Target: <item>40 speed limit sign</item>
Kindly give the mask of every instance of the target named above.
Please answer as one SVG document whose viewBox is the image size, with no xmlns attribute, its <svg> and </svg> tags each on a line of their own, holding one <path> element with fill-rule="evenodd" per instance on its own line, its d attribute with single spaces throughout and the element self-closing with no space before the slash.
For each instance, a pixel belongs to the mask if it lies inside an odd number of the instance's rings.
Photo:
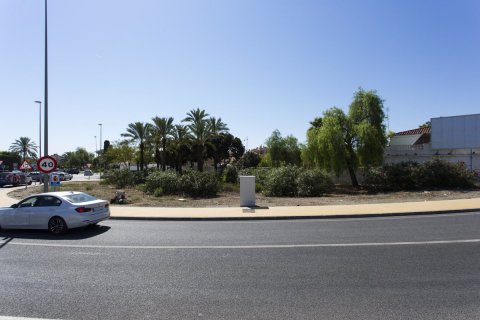
<svg viewBox="0 0 480 320">
<path fill-rule="evenodd" d="M 53 171 L 57 168 L 57 164 L 56 160 L 52 157 L 48 156 L 44 156 L 37 160 L 37 166 L 38 170 L 44 173 L 49 173 Z"/>
</svg>

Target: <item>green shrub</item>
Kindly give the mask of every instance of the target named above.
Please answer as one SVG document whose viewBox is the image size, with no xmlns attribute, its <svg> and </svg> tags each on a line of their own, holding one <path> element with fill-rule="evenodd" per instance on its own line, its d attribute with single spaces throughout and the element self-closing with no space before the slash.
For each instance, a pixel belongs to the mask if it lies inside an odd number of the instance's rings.
<svg viewBox="0 0 480 320">
<path fill-rule="evenodd" d="M 303 197 L 310 197 L 319 196 L 332 191 L 336 188 L 331 178 L 326 174 L 320 170 L 316 169 L 310 169 L 300 172 L 297 179 L 297 195 Z"/>
<path fill-rule="evenodd" d="M 212 197 L 217 195 L 220 186 L 216 176 L 217 175 L 204 172 L 200 172 L 191 170 L 185 172 L 180 178 L 178 182 L 179 191 L 191 197 Z"/>
<path fill-rule="evenodd" d="M 286 166 L 273 169 L 267 174 L 265 182 L 264 187 L 263 193 L 267 196 L 273 196 L 282 197 L 295 196 L 297 189 L 297 178 L 299 174 L 299 168 L 292 166 Z"/>
<path fill-rule="evenodd" d="M 172 171 L 156 171 L 151 173 L 150 173 L 146 179 L 145 184 L 145 192 L 156 195 L 157 189 L 162 189 L 162 194 L 173 194 L 177 193 L 178 189 L 177 184 L 178 186 L 178 177 L 176 173 Z"/>
<path fill-rule="evenodd" d="M 239 184 L 227 183 L 223 183 L 221 186 L 221 190 L 224 192 L 234 192 L 238 193 L 240 192 L 240 188 Z"/>
<path fill-rule="evenodd" d="M 272 170 L 268 168 L 246 168 L 241 170 L 240 170 L 238 175 L 241 176 L 255 176 L 256 192 L 263 192 L 265 183 L 268 173 Z"/>
<path fill-rule="evenodd" d="M 466 168 L 464 163 L 454 164 L 436 159 L 431 161 L 426 162 L 420 166 L 417 171 L 417 184 L 419 188 L 424 189 L 453 188 L 470 188 L 474 187 L 474 174 Z"/>
<path fill-rule="evenodd" d="M 164 193 L 162 187 L 157 187 L 154 191 L 153 193 L 155 197 L 160 197 L 164 195 Z"/>
<path fill-rule="evenodd" d="M 144 184 L 146 181 L 146 177 L 148 176 L 149 172 L 150 171 L 145 170 L 143 171 L 132 171 L 133 178 L 132 176 L 133 184 L 131 185 L 135 186 L 140 184 Z"/>
<path fill-rule="evenodd" d="M 239 179 L 238 177 L 238 173 L 236 167 L 231 165 L 227 165 L 224 171 L 224 182 L 231 183 L 237 183 Z"/>
<path fill-rule="evenodd" d="M 115 170 L 107 171 L 103 176 L 105 183 L 112 185 L 119 189 L 122 189 L 128 186 L 132 186 L 136 185 L 136 181 L 137 181 L 135 173 L 129 170 L 123 169 L 117 169 Z"/>
<path fill-rule="evenodd" d="M 365 174 L 364 185 L 368 190 L 377 192 L 380 191 L 417 190 L 449 188 L 470 188 L 474 187 L 474 174 L 467 169 L 465 165 L 461 163 L 455 164 L 436 159 L 420 164 L 409 162 L 387 165 L 381 168 L 369 169 Z"/>
<path fill-rule="evenodd" d="M 369 168 L 364 171 L 363 178 L 363 187 L 371 192 L 380 192 L 388 190 L 386 177 L 385 175 L 384 168 Z"/>
<path fill-rule="evenodd" d="M 261 160 L 260 155 L 256 153 L 251 151 L 247 151 L 237 162 L 236 165 L 240 168 L 255 168 L 259 165 Z"/>
</svg>

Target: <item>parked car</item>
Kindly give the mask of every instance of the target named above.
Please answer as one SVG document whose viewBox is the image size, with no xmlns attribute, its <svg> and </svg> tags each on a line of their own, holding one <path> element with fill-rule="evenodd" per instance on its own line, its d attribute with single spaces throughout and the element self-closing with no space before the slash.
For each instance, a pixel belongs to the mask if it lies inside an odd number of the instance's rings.
<svg viewBox="0 0 480 320">
<path fill-rule="evenodd" d="M 66 172 L 70 174 L 79 174 L 80 170 L 77 168 L 71 168 L 66 171 Z"/>
<path fill-rule="evenodd" d="M 59 177 L 61 182 L 62 181 L 68 181 L 72 179 L 74 177 L 70 174 L 65 172 L 54 172 L 51 174 L 57 174 Z"/>
<path fill-rule="evenodd" d="M 93 174 L 93 172 L 91 170 L 87 169 L 88 170 L 84 170 L 84 176 L 92 176 Z"/>
<path fill-rule="evenodd" d="M 32 183 L 32 179 L 22 172 L 18 171 L 14 171 L 16 172 L 6 172 L 0 173 L 0 187 L 2 187 L 7 185 L 16 186 L 14 187 L 21 185 L 31 185 Z"/>
<path fill-rule="evenodd" d="M 54 234 L 60 234 L 65 232 L 69 229 L 83 227 L 96 224 L 110 217 L 110 211 L 108 201 L 98 199 L 93 196 L 83 192 L 67 191 L 61 192 L 51 192 L 32 195 L 9 207 L 0 208 L 0 228 L 21 229 L 44 229 L 49 231 Z"/>
<path fill-rule="evenodd" d="M 27 174 L 27 176 L 29 176 L 32 180 L 34 182 L 42 182 L 42 173 L 38 171 L 34 171 Z"/>
<path fill-rule="evenodd" d="M 63 181 L 68 181 L 72 180 L 73 176 L 73 175 L 67 172 L 62 172 L 64 176 L 64 178 L 65 180 Z"/>
</svg>

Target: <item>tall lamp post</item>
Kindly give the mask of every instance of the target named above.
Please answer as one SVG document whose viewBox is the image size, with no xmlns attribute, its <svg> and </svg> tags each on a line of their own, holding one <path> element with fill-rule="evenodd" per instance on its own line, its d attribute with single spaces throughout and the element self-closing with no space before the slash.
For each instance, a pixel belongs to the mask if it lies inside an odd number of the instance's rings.
<svg viewBox="0 0 480 320">
<path fill-rule="evenodd" d="M 47 0 L 45 0 L 45 58 L 45 68 L 44 101 L 44 105 L 45 109 L 44 114 L 45 119 L 44 122 L 44 155 L 48 157 L 48 39 L 47 34 L 48 36 L 47 28 L 48 24 L 47 23 Z M 49 179 L 48 175 L 45 175 L 44 182 L 44 192 L 49 192 L 48 182 L 49 184 Z"/>
<path fill-rule="evenodd" d="M 41 104 L 43 102 L 39 101 L 33 101 L 38 104 L 39 104 L 39 150 L 38 157 L 40 158 L 42 153 L 41 144 L 42 139 L 41 136 Z"/>
<path fill-rule="evenodd" d="M 99 165 L 100 171 L 99 169 L 100 178 L 101 180 L 101 163 L 103 158 L 102 149 L 102 143 L 103 145 L 102 136 L 102 125 L 103 124 L 99 123 L 100 130 L 100 134 L 99 149 L 99 157 L 100 155 L 99 161 Z"/>
</svg>

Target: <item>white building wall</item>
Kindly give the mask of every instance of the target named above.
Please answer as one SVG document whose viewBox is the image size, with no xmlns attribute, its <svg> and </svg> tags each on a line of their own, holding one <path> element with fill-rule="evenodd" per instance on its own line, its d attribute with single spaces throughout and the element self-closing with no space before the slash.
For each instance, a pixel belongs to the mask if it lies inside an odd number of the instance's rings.
<svg viewBox="0 0 480 320">
<path fill-rule="evenodd" d="M 471 115 L 465 115 L 448 117 L 432 118 L 431 121 L 432 128 L 431 133 L 431 141 L 433 149 L 461 149 L 480 148 L 480 114 L 475 114 Z"/>
<path fill-rule="evenodd" d="M 437 159 L 443 160 L 452 163 L 456 163 L 463 162 L 469 169 L 473 170 L 480 171 L 480 149 L 448 149 L 436 150 L 432 149 L 431 144 L 421 144 L 423 145 L 387 147 L 384 162 L 390 164 L 412 161 L 412 162 L 423 163 L 430 160 Z"/>
</svg>

